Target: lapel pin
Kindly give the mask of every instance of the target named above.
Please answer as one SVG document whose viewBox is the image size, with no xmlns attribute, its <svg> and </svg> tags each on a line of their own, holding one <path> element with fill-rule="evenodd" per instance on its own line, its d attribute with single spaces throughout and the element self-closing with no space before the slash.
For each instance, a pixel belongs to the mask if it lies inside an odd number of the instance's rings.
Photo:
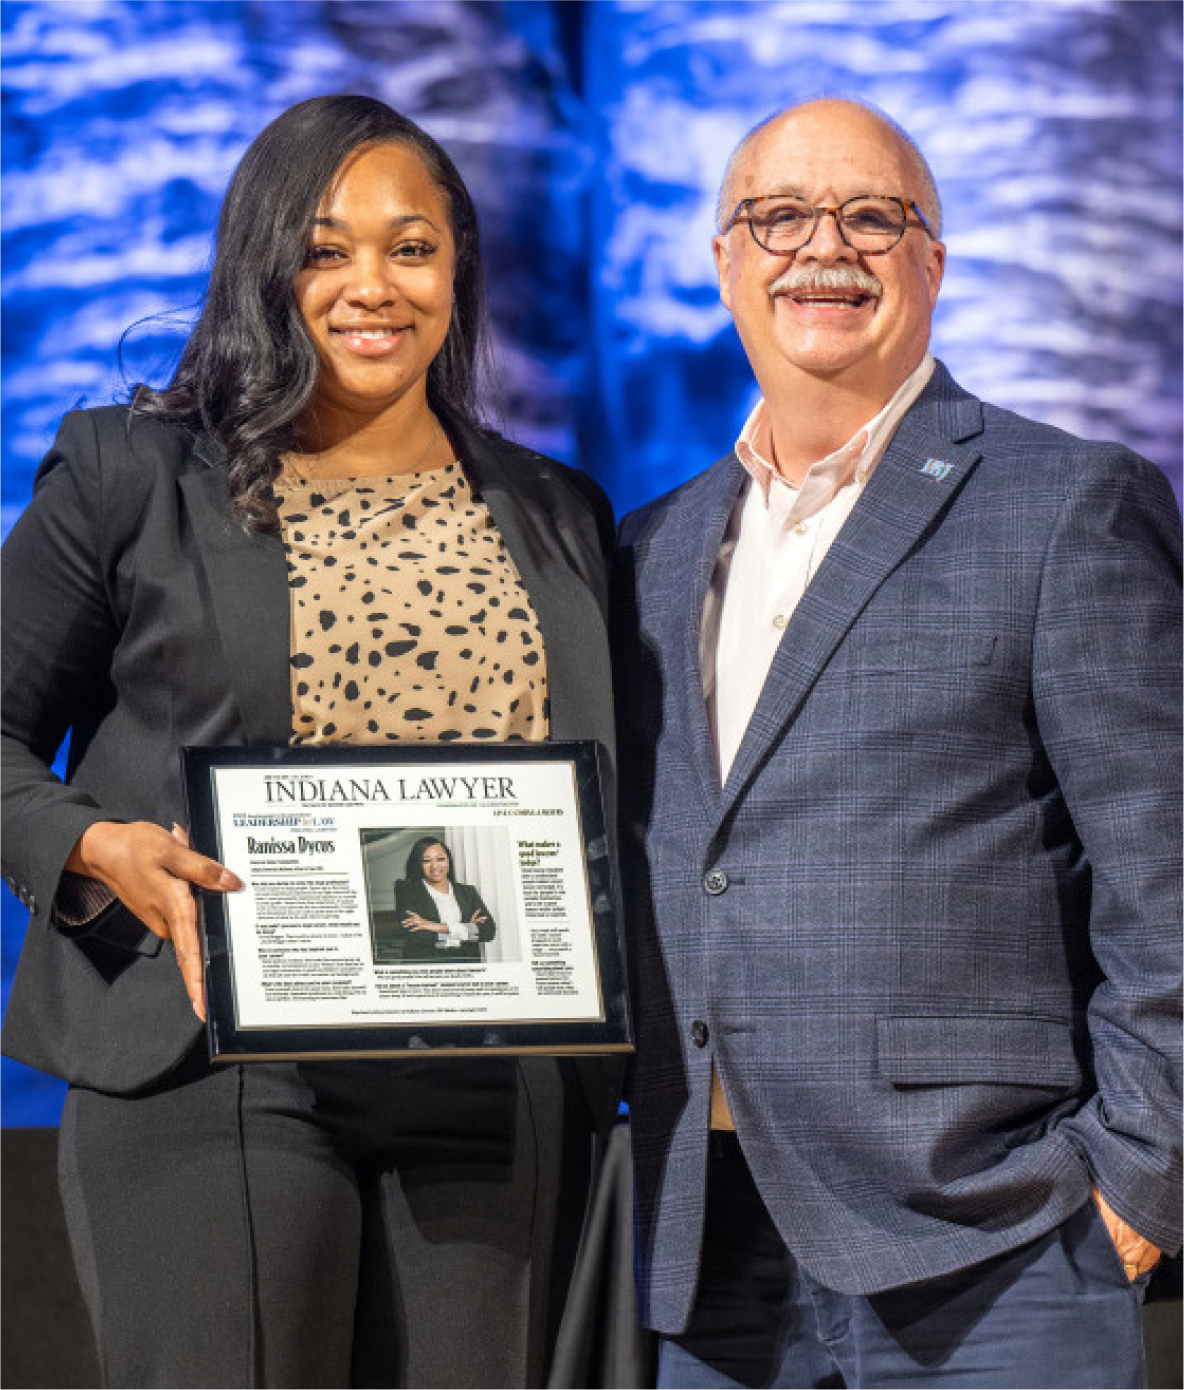
<svg viewBox="0 0 1184 1390">
<path fill-rule="evenodd" d="M 937 458 L 929 458 L 921 468 L 922 473 L 943 482 L 952 471 L 953 464 Z"/>
</svg>

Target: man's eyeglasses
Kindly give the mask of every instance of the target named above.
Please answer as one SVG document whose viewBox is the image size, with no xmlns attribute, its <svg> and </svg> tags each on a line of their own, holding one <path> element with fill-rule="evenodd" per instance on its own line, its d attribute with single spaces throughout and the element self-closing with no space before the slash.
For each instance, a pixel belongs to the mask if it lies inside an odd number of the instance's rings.
<svg viewBox="0 0 1184 1390">
<path fill-rule="evenodd" d="M 889 196 L 858 195 L 837 206 L 815 206 L 800 198 L 777 194 L 743 199 L 737 205 L 724 230 L 725 234 L 741 219 L 747 220 L 751 234 L 758 245 L 772 254 L 786 254 L 800 249 L 810 242 L 823 215 L 833 217 L 840 236 L 847 246 L 865 255 L 883 254 L 896 246 L 908 228 L 910 212 L 915 216 L 915 223 L 932 239 L 936 238 L 916 202 Z"/>
</svg>

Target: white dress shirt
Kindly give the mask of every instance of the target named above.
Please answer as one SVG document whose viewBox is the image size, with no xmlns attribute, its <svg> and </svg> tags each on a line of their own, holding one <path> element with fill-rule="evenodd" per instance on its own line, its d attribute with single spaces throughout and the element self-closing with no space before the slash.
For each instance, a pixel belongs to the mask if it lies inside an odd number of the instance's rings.
<svg viewBox="0 0 1184 1390">
<path fill-rule="evenodd" d="M 478 932 L 463 921 L 461 911 L 451 884 L 446 891 L 440 891 L 425 879 L 423 882 L 436 908 L 440 924 L 448 927 L 448 934 L 438 933 L 436 946 L 443 949 L 456 948 L 465 942 L 476 939 Z"/>
<path fill-rule="evenodd" d="M 736 454 L 748 473 L 727 529 L 704 606 L 700 634 L 700 656 L 705 698 L 713 732 L 721 780 L 726 779 L 764 685 L 774 655 L 793 612 L 906 413 L 927 384 L 934 368 L 934 359 L 928 354 L 885 406 L 842 447 L 811 466 L 799 488 L 789 485 L 775 469 L 768 411 L 762 398 L 751 414 L 736 444 Z"/>
</svg>

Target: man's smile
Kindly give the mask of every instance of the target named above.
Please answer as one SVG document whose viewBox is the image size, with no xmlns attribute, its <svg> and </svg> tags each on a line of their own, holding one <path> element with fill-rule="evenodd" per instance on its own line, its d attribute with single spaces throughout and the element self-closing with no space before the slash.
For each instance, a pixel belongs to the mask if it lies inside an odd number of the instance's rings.
<svg viewBox="0 0 1184 1390">
<path fill-rule="evenodd" d="M 767 289 L 771 297 L 788 299 L 794 303 L 807 307 L 843 309 L 860 308 L 879 299 L 882 294 L 882 285 L 875 276 L 856 267 L 792 267 L 772 282 Z"/>
</svg>

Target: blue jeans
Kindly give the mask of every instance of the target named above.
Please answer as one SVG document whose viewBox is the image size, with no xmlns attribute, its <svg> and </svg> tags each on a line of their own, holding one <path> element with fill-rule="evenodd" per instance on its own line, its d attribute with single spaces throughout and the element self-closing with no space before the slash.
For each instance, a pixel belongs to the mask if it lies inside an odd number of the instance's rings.
<svg viewBox="0 0 1184 1390">
<path fill-rule="evenodd" d="M 786 1249 L 758 1194 L 734 1136 L 713 1136 L 700 1284 L 686 1333 L 659 1341 L 659 1390 L 698 1390 L 703 1387 L 963 1387 L 986 1390 L 1022 1387 L 1139 1387 L 1146 1384 L 1140 1313 L 1144 1280 L 1131 1284 L 1092 1200 L 1058 1228 L 1025 1246 L 957 1273 L 869 1296 L 839 1294 L 813 1280 Z"/>
</svg>

